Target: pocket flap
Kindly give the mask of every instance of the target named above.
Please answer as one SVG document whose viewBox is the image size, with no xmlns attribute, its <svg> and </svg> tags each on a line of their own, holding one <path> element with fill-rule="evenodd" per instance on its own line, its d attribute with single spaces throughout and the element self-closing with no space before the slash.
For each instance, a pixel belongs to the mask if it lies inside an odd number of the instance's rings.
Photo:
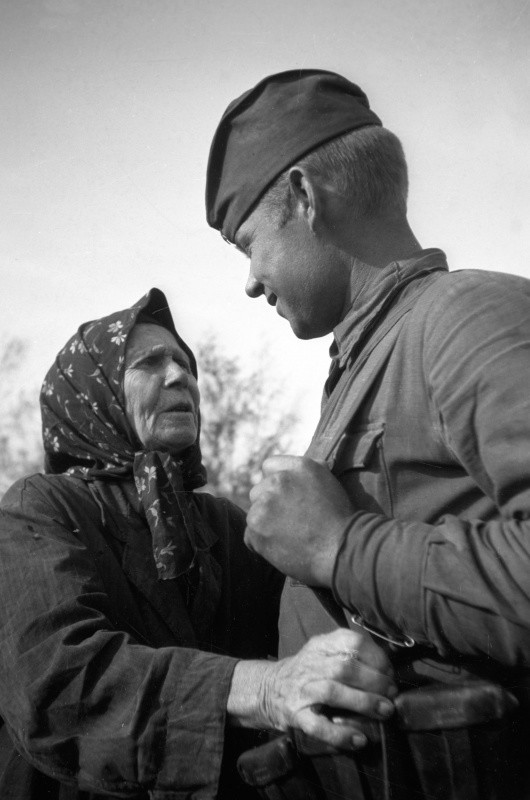
<svg viewBox="0 0 530 800">
<path fill-rule="evenodd" d="M 339 475 L 345 471 L 351 469 L 360 469 L 365 468 L 372 457 L 374 448 L 377 442 L 384 432 L 384 423 L 372 423 L 344 433 L 339 442 L 337 448 L 333 461 L 332 471 L 335 475 Z"/>
</svg>

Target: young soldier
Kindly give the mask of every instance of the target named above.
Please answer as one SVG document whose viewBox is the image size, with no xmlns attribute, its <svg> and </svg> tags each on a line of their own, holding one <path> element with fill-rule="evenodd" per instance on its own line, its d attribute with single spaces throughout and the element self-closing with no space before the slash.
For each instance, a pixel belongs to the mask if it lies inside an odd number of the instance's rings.
<svg viewBox="0 0 530 800">
<path fill-rule="evenodd" d="M 331 628 L 331 619 L 308 586 L 329 590 L 351 618 L 389 649 L 402 677 L 415 685 L 428 681 L 461 682 L 470 677 L 487 677 L 512 688 L 521 703 L 517 725 L 526 726 L 530 648 L 530 283 L 523 278 L 482 271 L 449 272 L 444 254 L 438 249 L 422 250 L 406 219 L 407 169 L 401 145 L 370 108 L 363 90 L 337 74 L 318 70 L 297 70 L 269 76 L 229 105 L 214 136 L 209 160 L 206 199 L 208 223 L 247 255 L 251 264 L 245 292 L 254 299 L 263 295 L 302 340 L 333 333 L 332 360 L 319 423 L 306 457 L 274 457 L 263 464 L 264 479 L 252 490 L 246 542 L 289 576 L 284 592 L 280 629 L 282 655 L 294 652 L 308 636 Z M 515 783 L 510 798 L 526 798 L 524 760 L 511 745 L 509 772 Z M 527 728 L 517 735 L 517 743 L 530 742 Z M 478 797 L 489 797 L 487 786 L 478 787 Z"/>
</svg>

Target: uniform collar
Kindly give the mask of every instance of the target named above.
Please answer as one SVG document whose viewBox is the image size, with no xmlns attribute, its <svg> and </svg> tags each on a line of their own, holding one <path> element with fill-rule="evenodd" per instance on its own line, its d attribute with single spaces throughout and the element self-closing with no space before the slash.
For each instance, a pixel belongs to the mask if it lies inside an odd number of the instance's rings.
<svg viewBox="0 0 530 800">
<path fill-rule="evenodd" d="M 437 270 L 449 270 L 445 255 L 440 249 L 433 248 L 419 251 L 411 258 L 392 262 L 382 269 L 360 264 L 358 269 L 353 266 L 350 285 L 352 301 L 351 305 L 345 316 L 333 331 L 334 339 L 330 349 L 330 355 L 334 362 L 342 369 L 359 342 L 376 322 L 387 305 L 400 290 L 405 294 L 405 285 L 417 276 Z M 365 280 L 359 291 L 359 274 L 364 274 Z"/>
</svg>

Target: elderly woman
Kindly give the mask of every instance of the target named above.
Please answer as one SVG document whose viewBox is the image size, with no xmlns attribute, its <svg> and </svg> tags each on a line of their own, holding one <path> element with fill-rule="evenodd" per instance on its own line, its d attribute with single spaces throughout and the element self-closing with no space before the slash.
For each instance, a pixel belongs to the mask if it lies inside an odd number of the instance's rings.
<svg viewBox="0 0 530 800">
<path fill-rule="evenodd" d="M 388 669 L 376 650 L 347 630 L 311 641 L 297 656 L 277 662 L 264 660 L 275 652 L 280 575 L 243 545 L 244 515 L 227 501 L 192 491 L 206 482 L 199 446 L 200 421 L 196 363 L 192 353 L 176 331 L 164 295 L 155 288 L 132 307 L 82 326 L 59 354 L 44 383 L 41 398 L 47 475 L 34 475 L 15 484 L 3 499 L 0 523 L 0 711 L 16 750 L 6 758 L 0 785 L 1 800 L 69 800 L 113 796 L 137 798 L 243 798 L 248 790 L 236 782 L 235 759 L 251 729 L 297 726 L 330 743 L 352 746 L 353 729 L 318 712 L 325 702 L 376 717 L 385 715 L 378 707 L 391 686 Z M 344 658 L 355 649 L 357 658 Z"/>
</svg>

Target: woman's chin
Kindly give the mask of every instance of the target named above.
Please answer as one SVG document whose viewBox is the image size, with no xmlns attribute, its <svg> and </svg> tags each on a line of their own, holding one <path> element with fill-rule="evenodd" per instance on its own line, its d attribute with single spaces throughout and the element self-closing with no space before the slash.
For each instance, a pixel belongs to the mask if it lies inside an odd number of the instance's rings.
<svg viewBox="0 0 530 800">
<path fill-rule="evenodd" d="M 163 452 L 168 452 L 177 457 L 194 444 L 197 438 L 197 429 L 194 427 L 184 431 L 181 430 L 172 432 L 168 431 L 157 437 L 153 438 L 152 442 L 147 444 L 146 449 L 157 450 Z"/>
</svg>

